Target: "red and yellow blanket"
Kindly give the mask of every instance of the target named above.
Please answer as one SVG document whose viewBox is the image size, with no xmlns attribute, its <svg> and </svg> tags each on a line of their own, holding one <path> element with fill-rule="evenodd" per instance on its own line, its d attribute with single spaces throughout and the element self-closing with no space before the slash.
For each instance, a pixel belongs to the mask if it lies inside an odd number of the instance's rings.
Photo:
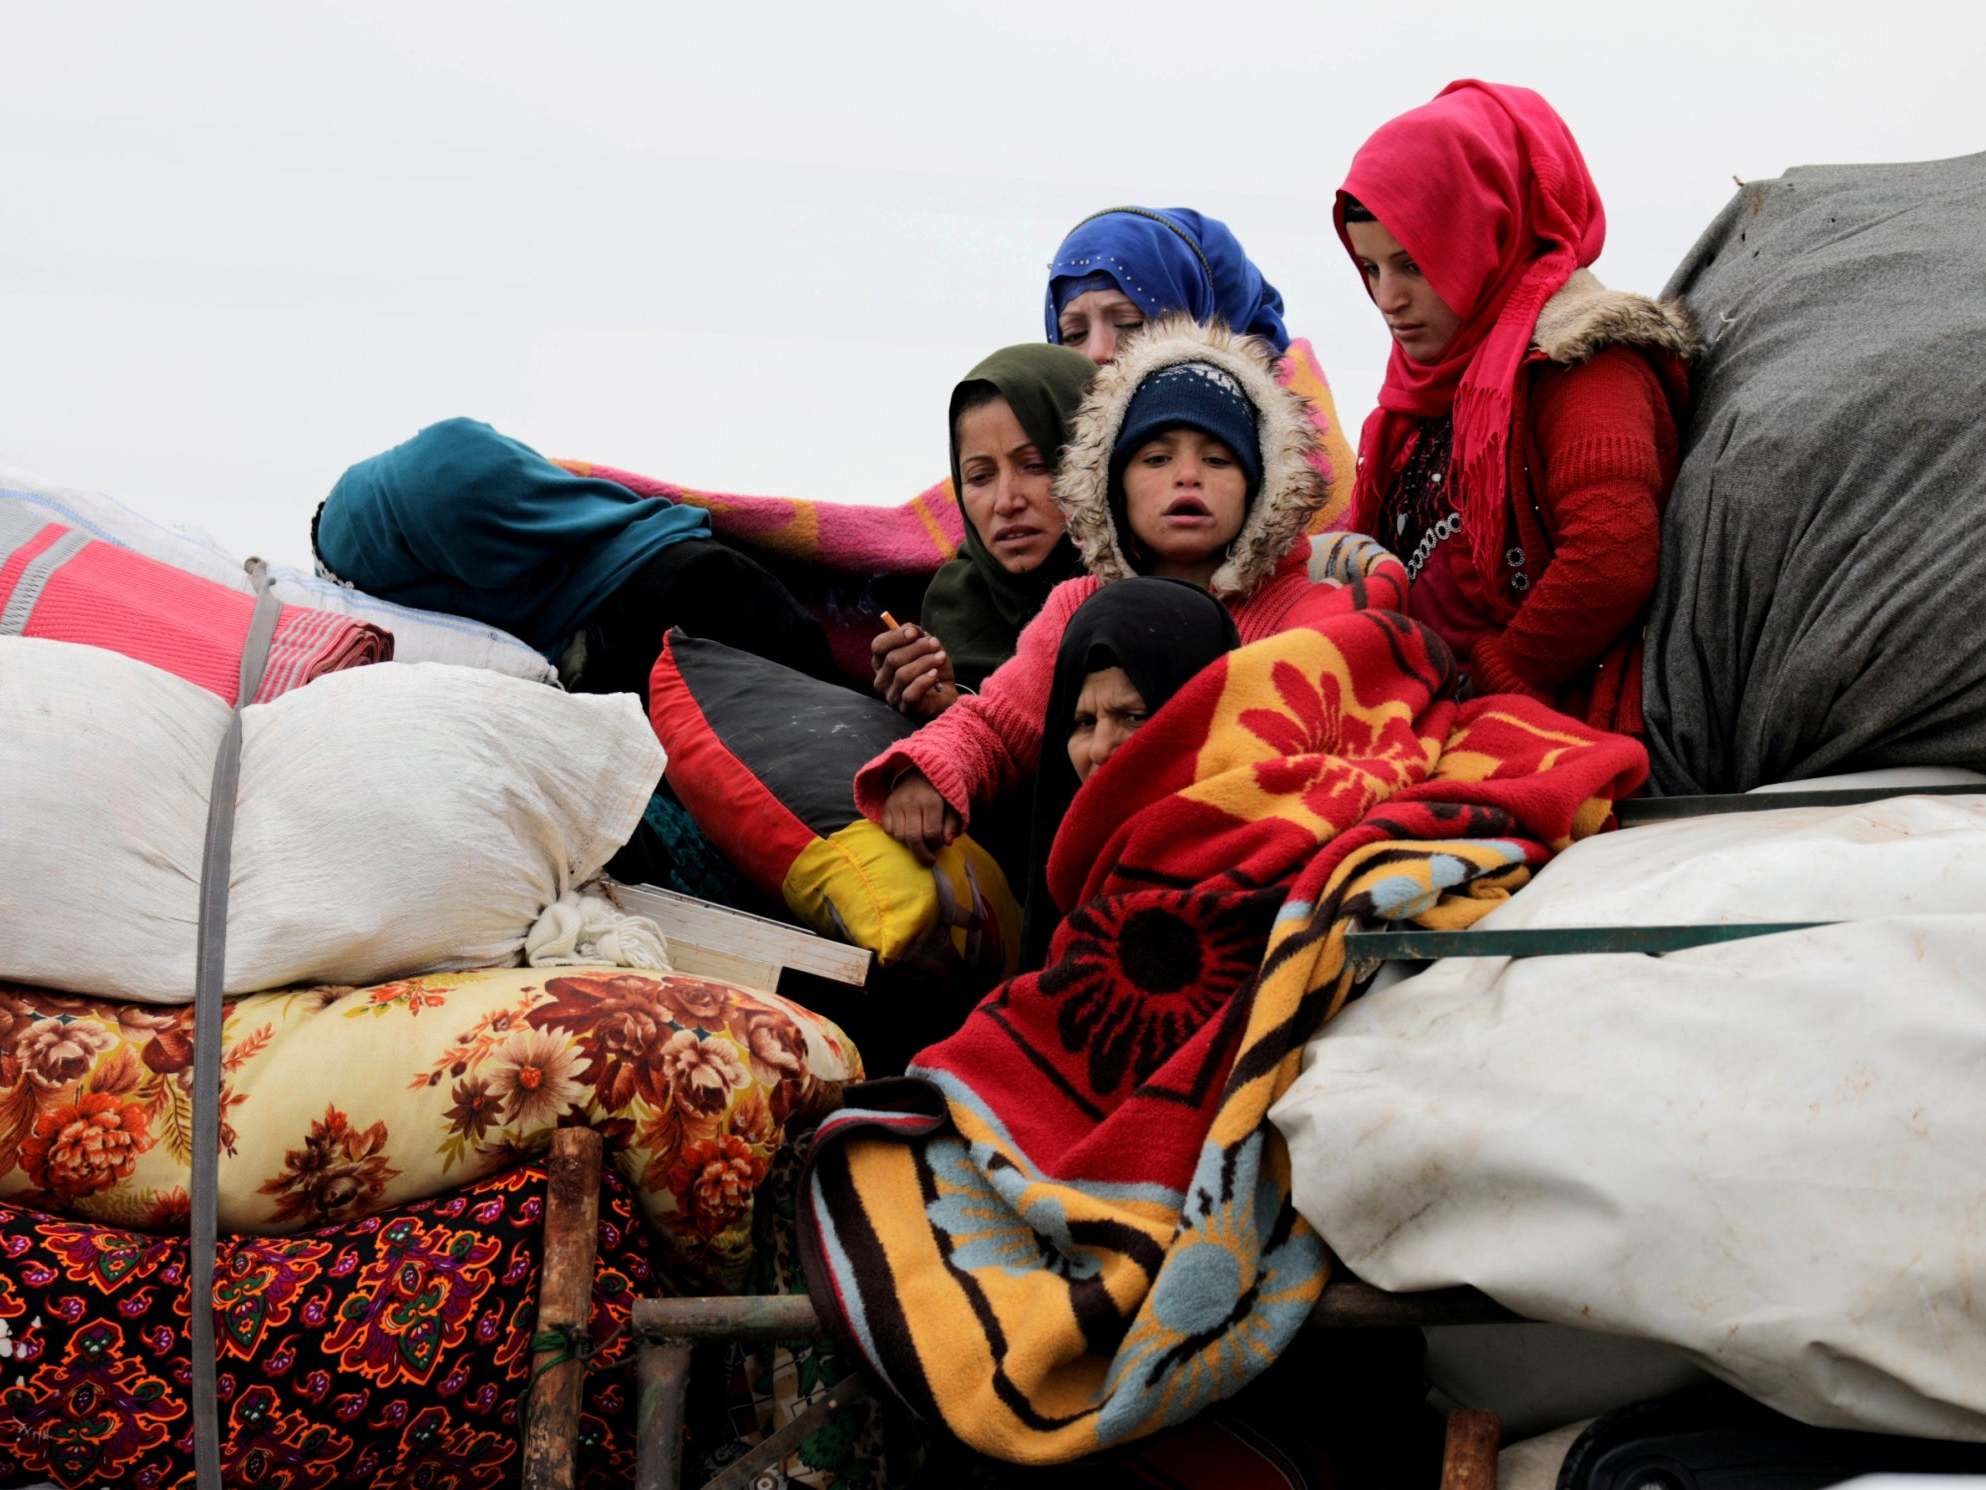
<svg viewBox="0 0 1986 1490">
<path fill-rule="evenodd" d="M 1562 846 L 1597 829 L 1647 771 L 1642 748 L 1511 696 L 1457 704 L 1445 696 L 1451 659 L 1433 634 L 1396 612 L 1366 611 L 1237 650 L 1186 687 L 1079 793 L 1055 845 L 1050 877 L 1066 916 L 1043 971 L 1002 984 L 954 1037 L 922 1053 L 907 1078 L 860 1087 L 820 1131 L 801 1212 L 803 1253 L 815 1302 L 900 1397 L 980 1450 L 1017 1463 L 1061 1462 L 1178 1423 L 1249 1382 L 1291 1340 L 1326 1281 L 1326 1249 L 1291 1206 L 1287 1151 L 1264 1115 L 1296 1074 L 1302 1046 L 1353 989 L 1343 933 L 1364 917 L 1463 927 L 1489 910 Z"/>
</svg>

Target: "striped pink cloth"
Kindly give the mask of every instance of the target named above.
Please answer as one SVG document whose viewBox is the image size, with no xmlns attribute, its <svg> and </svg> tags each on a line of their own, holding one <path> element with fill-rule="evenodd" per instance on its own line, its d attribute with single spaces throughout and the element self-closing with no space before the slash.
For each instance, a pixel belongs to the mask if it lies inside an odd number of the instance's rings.
<svg viewBox="0 0 1986 1490">
<path fill-rule="evenodd" d="M 157 666 L 235 703 L 240 663 L 255 604 L 254 597 L 72 529 L 0 504 L 0 633 L 94 645 Z M 329 672 L 392 658 L 393 637 L 378 627 L 326 612 L 285 604 L 277 622 L 268 663 L 253 702 L 262 703 Z"/>
</svg>

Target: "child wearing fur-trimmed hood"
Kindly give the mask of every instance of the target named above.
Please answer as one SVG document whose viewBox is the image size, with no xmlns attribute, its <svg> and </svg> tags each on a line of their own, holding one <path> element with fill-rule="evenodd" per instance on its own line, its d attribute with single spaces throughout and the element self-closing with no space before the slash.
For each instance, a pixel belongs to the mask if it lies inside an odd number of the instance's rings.
<svg viewBox="0 0 1986 1490">
<path fill-rule="evenodd" d="M 997 799 L 1033 775 L 1039 759 L 1045 708 L 1062 635 L 1074 613 L 1100 586 L 1135 575 L 1171 577 L 1198 584 L 1227 605 L 1244 644 L 1366 606 L 1405 607 L 1405 571 L 1396 559 L 1365 539 L 1340 538 L 1325 551 L 1339 567 L 1332 578 L 1313 578 L 1313 551 L 1304 527 L 1324 495 L 1312 457 L 1318 437 L 1304 400 L 1277 383 L 1274 348 L 1257 338 L 1175 317 L 1158 321 L 1126 343 L 1117 359 L 1101 371 L 1077 415 L 1054 491 L 1088 573 L 1056 586 L 1038 616 L 1021 632 L 1015 656 L 988 677 L 983 688 L 863 767 L 854 781 L 857 806 L 922 857 L 932 855 L 968 824 L 974 807 Z"/>
</svg>

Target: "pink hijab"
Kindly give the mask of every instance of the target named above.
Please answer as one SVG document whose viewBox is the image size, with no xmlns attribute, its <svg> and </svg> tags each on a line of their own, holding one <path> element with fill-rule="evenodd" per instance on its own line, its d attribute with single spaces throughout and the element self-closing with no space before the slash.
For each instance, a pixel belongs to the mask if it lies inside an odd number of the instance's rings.
<svg viewBox="0 0 1986 1490">
<path fill-rule="evenodd" d="M 1493 573 L 1503 536 L 1509 445 L 1516 379 L 1543 306 L 1575 272 L 1596 260 L 1605 241 L 1605 211 L 1577 144 L 1562 119 L 1539 94 L 1524 88 L 1463 79 L 1447 86 L 1434 100 L 1383 125 L 1358 152 L 1339 194 L 1333 218 L 1348 254 L 1353 253 L 1344 222 L 1344 196 L 1355 196 L 1414 258 L 1440 298 L 1461 317 L 1462 325 L 1438 363 L 1416 363 L 1394 345 L 1377 408 L 1363 427 L 1352 520 L 1356 530 L 1374 533 L 1386 487 L 1415 419 L 1453 412 L 1455 497 L 1479 572 Z"/>
</svg>

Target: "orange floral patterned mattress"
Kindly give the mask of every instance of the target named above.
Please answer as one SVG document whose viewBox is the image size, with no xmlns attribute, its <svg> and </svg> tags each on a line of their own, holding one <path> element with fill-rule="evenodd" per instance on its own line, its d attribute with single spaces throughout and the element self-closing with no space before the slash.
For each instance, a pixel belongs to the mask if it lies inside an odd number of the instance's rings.
<svg viewBox="0 0 1986 1490">
<path fill-rule="evenodd" d="M 356 1218 L 473 1183 L 541 1150 L 555 1126 L 583 1124 L 599 1130 L 662 1240 L 658 1264 L 677 1288 L 733 1288 L 748 1261 L 752 1197 L 791 1121 L 810 1122 L 838 1104 L 842 1085 L 863 1076 L 859 1054 L 837 1026 L 788 1001 L 701 978 L 604 968 L 522 969 L 432 975 L 368 988 L 315 987 L 234 999 L 225 1026 L 219 1221 L 223 1233 L 287 1233 Z M 192 1060 L 192 1008 L 121 1004 L 0 983 L 0 1197 L 57 1214 L 138 1229 L 181 1230 L 187 1221 Z"/>
</svg>

